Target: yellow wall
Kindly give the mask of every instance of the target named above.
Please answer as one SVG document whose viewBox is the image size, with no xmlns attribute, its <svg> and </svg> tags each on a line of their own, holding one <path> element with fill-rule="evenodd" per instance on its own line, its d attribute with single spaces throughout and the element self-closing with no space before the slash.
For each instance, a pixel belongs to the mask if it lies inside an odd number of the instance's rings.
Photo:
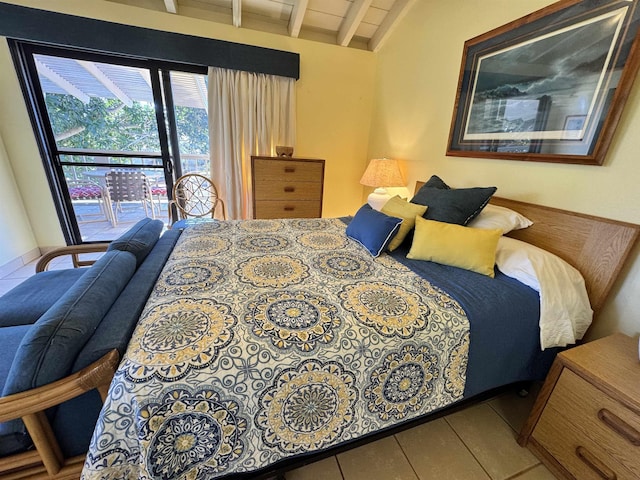
<svg viewBox="0 0 640 480">
<path fill-rule="evenodd" d="M 379 52 L 373 117 L 368 156 L 391 156 L 403 160 L 410 188 L 417 179 L 427 179 L 435 173 L 454 187 L 495 185 L 502 196 L 640 224 L 640 134 L 640 82 L 636 82 L 626 107 L 604 166 L 582 166 L 498 160 L 449 157 L 445 156 L 464 42 L 469 39 L 552 3 L 548 0 L 531 0 L 524 2 L 505 0 L 425 0 L 416 3 L 388 41 Z M 589 336 L 600 336 L 618 330 L 631 334 L 640 333 L 640 247 L 637 246 L 627 267 Z"/>
<path fill-rule="evenodd" d="M 370 119 L 372 110 L 375 72 L 375 53 L 228 26 L 198 19 L 182 17 L 159 11 L 153 11 L 100 0 L 50 0 L 45 3 L 48 10 L 161 30 L 219 39 L 300 53 L 300 79 L 297 83 L 297 138 L 294 155 L 325 159 L 325 193 L 323 216 L 330 217 L 352 214 L 361 204 L 362 188 L 358 181 L 366 165 Z M 39 246 L 46 247 L 64 244 L 30 124 L 6 42 L 0 41 L 0 134 L 4 137 L 7 152 Z M 9 3 L 38 8 L 44 6 L 41 0 L 17 0 Z M 6 195 L 0 191 L 0 200 Z"/>
<path fill-rule="evenodd" d="M 297 52 L 301 54 L 301 79 L 297 82 L 298 118 L 296 155 L 326 159 L 324 216 L 352 214 L 364 198 L 358 181 L 369 158 L 385 156 L 402 159 L 409 187 L 416 181 L 437 173 L 453 186 L 497 185 L 500 195 L 640 224 L 640 168 L 636 165 L 640 142 L 640 82 L 632 91 L 604 166 L 600 167 L 446 157 L 445 152 L 464 41 L 551 3 L 547 0 L 516 2 L 509 0 L 421 0 L 415 4 L 378 54 L 227 26 L 196 19 L 179 17 L 160 11 L 150 11 L 102 0 L 49 0 L 45 5 L 51 10 L 110 21 Z M 0 151 L 0 168 L 13 170 L 18 191 L 0 190 L 2 203 L 23 201 L 38 246 L 46 247 L 63 243 L 31 128 L 6 44 L 0 41 L 0 135 L 4 139 L 7 160 Z M 632 334 L 640 331 L 640 246 L 637 246 L 590 336 L 599 336 L 618 330 Z M 40 0 L 17 0 L 10 3 L 42 8 Z M 27 237 L 24 246 L 24 253 L 34 245 Z"/>
<path fill-rule="evenodd" d="M 0 190 L 3 199 L 0 210 L 0 231 L 0 267 L 16 259 L 37 248 L 36 242 L 32 232 L 22 199 L 19 193 L 3 142 L 2 136 L 0 136 Z M 15 265 L 17 268 L 22 265 Z"/>
</svg>

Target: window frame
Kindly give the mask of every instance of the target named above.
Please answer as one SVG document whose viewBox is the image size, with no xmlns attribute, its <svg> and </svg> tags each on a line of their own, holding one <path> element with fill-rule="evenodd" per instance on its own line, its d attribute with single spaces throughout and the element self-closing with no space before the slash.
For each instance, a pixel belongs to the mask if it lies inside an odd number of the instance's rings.
<svg viewBox="0 0 640 480">
<path fill-rule="evenodd" d="M 160 154 L 143 152 L 127 153 L 119 152 L 115 154 L 102 150 L 82 149 L 82 155 L 91 155 L 96 157 L 149 158 L 160 160 L 162 165 L 149 167 L 163 170 L 167 189 L 168 200 L 171 200 L 171 191 L 174 179 L 182 172 L 170 79 L 170 71 L 178 71 L 197 74 L 206 74 L 207 70 L 206 66 L 138 58 L 114 53 L 101 53 L 78 48 L 56 47 L 37 43 L 8 39 L 9 48 L 12 56 L 42 161 L 45 173 L 65 241 L 69 246 L 92 242 L 83 241 L 65 179 L 64 167 L 71 164 L 82 167 L 83 163 L 74 163 L 61 160 L 62 155 L 78 155 L 78 149 L 59 148 L 51 126 L 43 92 L 33 57 L 38 54 L 141 68 L 149 71 L 150 75 L 160 147 Z M 114 164 L 93 162 L 90 166 L 110 167 Z"/>
</svg>

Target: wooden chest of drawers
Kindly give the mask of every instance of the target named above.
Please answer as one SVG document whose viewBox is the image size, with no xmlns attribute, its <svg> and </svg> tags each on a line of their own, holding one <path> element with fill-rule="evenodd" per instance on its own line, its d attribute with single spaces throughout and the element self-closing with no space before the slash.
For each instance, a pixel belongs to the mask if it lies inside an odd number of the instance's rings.
<svg viewBox="0 0 640 480">
<path fill-rule="evenodd" d="M 252 156 L 253 213 L 255 219 L 284 218 L 312 218 L 321 216 L 322 208 L 324 168 L 324 160 L 280 157 L 270 157 Z"/>
<path fill-rule="evenodd" d="M 638 358 L 638 340 L 621 334 L 616 334 L 560 353 L 554 363 L 519 438 L 520 444 L 528 446 L 558 478 L 585 480 L 613 480 L 640 479 L 640 362 Z"/>
</svg>

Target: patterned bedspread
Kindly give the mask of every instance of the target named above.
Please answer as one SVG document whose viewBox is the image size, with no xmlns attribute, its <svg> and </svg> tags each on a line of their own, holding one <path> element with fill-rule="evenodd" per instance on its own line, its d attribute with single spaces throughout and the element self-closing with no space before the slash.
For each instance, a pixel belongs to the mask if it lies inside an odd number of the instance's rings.
<svg viewBox="0 0 640 480">
<path fill-rule="evenodd" d="M 83 472 L 84 479 L 208 479 L 264 468 L 287 457 L 325 449 L 433 411 L 463 397 L 469 342 L 469 323 L 461 306 L 446 294 L 385 254 L 374 260 L 363 247 L 346 237 L 344 223 L 338 219 L 296 219 L 213 222 L 197 224 L 184 230 L 153 291 L 112 384 L 93 437 Z"/>
</svg>

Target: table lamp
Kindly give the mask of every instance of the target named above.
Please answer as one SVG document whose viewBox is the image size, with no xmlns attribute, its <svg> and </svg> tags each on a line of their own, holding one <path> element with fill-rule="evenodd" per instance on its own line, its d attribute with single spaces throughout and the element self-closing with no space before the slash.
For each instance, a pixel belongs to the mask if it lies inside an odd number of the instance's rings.
<svg viewBox="0 0 640 480">
<path fill-rule="evenodd" d="M 364 186 L 376 187 L 374 191 L 368 196 L 368 203 L 374 209 L 379 211 L 391 197 L 387 192 L 385 187 L 401 187 L 406 186 L 405 182 L 399 168 L 397 160 L 384 158 L 382 159 L 372 159 L 359 182 Z"/>
</svg>

